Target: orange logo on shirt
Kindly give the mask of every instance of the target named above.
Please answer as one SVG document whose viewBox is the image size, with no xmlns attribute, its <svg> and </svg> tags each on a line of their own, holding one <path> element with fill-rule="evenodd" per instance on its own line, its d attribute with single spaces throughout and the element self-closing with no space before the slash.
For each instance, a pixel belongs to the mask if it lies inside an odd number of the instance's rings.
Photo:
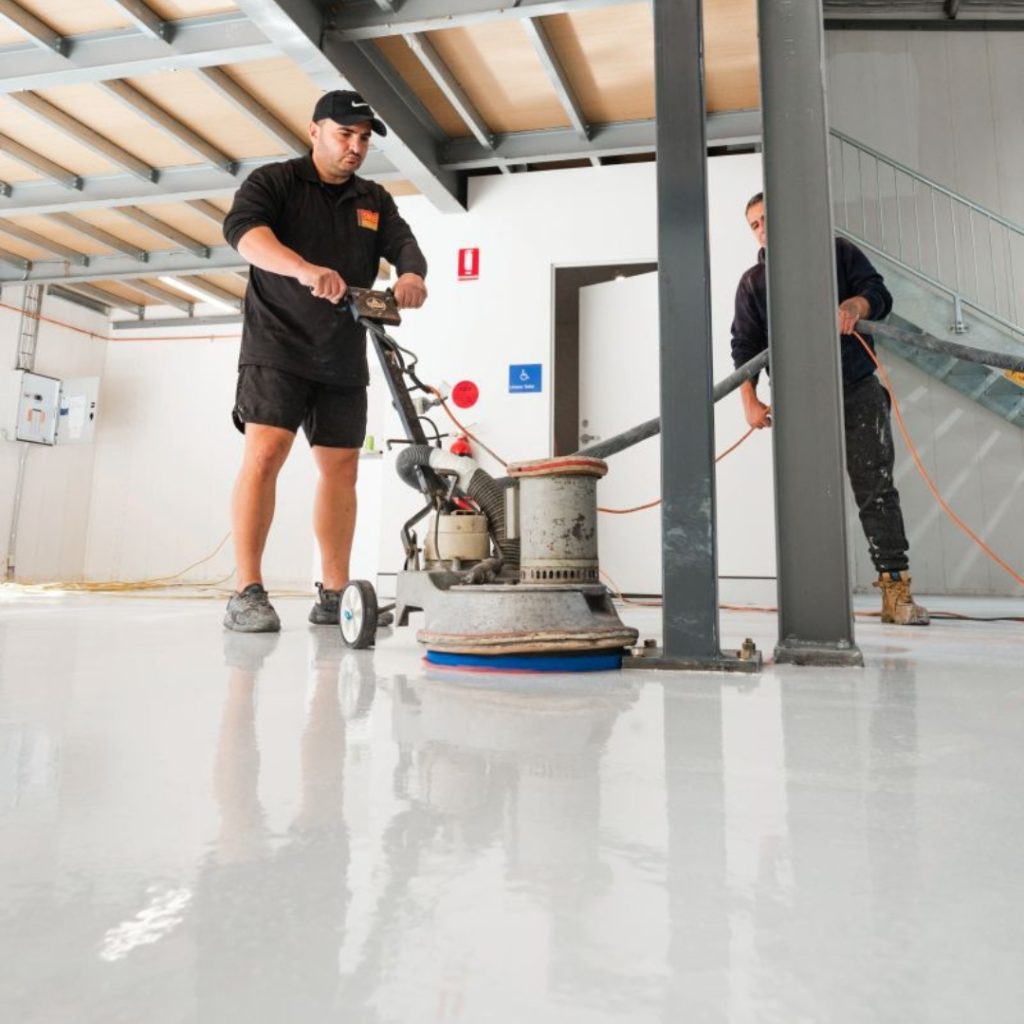
<svg viewBox="0 0 1024 1024">
<path fill-rule="evenodd" d="M 357 209 L 357 222 L 359 227 L 377 231 L 379 226 L 379 212 L 371 210 L 361 209 Z"/>
</svg>

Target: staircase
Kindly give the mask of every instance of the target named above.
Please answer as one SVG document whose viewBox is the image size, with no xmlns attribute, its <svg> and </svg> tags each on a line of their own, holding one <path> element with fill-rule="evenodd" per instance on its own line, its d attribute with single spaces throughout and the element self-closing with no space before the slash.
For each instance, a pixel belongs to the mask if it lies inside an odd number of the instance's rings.
<svg viewBox="0 0 1024 1024">
<path fill-rule="evenodd" d="M 834 129 L 831 133 L 833 215 L 837 232 L 862 248 L 882 273 L 895 301 L 890 322 L 909 331 L 920 330 L 979 348 L 1021 356 L 1024 352 L 1024 228 L 1015 224 Z M 994 413 L 1024 429 L 1024 378 L 974 363 L 926 352 L 896 341 L 879 337 L 877 343 L 976 401 Z"/>
</svg>

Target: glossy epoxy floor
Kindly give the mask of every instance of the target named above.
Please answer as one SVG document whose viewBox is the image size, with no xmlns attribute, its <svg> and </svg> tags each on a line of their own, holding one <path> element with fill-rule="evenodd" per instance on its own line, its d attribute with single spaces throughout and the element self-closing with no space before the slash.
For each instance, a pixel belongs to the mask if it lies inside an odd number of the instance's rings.
<svg viewBox="0 0 1024 1024">
<path fill-rule="evenodd" d="M 213 1022 L 560 1024 L 705 1022 L 805 1024 L 1019 1022 L 1024 1016 L 1024 629 L 1020 624 L 945 622 L 911 632 L 864 622 L 857 633 L 869 665 L 865 670 L 768 669 L 755 678 L 628 672 L 577 677 L 463 676 L 427 668 L 408 630 L 382 638 L 375 652 L 348 652 L 333 630 L 304 624 L 308 601 L 279 600 L 286 630 L 277 638 L 222 635 L 219 603 L 199 599 L 0 596 L 0 1020 L 14 1024 Z M 751 635 L 770 652 L 775 630 L 771 616 L 723 613 L 726 643 Z M 975 614 L 1022 614 L 1022 602 L 945 603 Z M 660 613 L 630 607 L 623 616 L 655 636 Z"/>
</svg>

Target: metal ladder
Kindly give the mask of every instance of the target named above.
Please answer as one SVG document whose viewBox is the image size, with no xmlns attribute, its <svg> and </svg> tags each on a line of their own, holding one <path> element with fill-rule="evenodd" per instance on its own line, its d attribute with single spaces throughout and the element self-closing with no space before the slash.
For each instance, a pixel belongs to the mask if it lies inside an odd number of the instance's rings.
<svg viewBox="0 0 1024 1024">
<path fill-rule="evenodd" d="M 19 324 L 16 370 L 34 371 L 40 324 L 40 316 L 44 291 L 44 285 L 35 284 L 25 286 L 22 301 L 22 311 Z M 26 442 L 19 442 L 20 450 L 17 475 L 13 499 L 10 530 L 5 568 L 5 579 L 10 582 L 16 578 L 16 553 L 18 528 L 27 462 L 32 445 Z"/>
</svg>

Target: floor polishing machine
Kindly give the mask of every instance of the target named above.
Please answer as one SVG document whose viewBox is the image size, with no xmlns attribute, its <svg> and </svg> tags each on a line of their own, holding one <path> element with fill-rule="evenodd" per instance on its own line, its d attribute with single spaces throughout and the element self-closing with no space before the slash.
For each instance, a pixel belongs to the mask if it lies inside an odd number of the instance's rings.
<svg viewBox="0 0 1024 1024">
<path fill-rule="evenodd" d="M 346 294 L 347 309 L 369 332 L 407 440 L 396 461 L 397 474 L 426 500 L 401 529 L 405 565 L 397 575 L 394 605 L 379 607 L 375 587 L 367 580 L 351 580 L 340 596 L 340 631 L 347 646 L 366 649 L 375 643 L 379 613 L 393 609 L 397 626 L 407 626 L 411 612 L 423 611 L 425 621 L 417 636 L 432 663 L 464 667 L 564 671 L 620 668 L 623 651 L 637 642 L 638 631 L 623 625 L 599 576 L 597 534 L 597 482 L 607 471 L 606 462 L 580 454 L 509 464 L 506 478 L 493 478 L 471 457 L 452 454 L 429 442 L 414 401 L 415 392 L 435 395 L 415 374 L 416 357 L 387 334 L 385 327 L 401 323 L 392 293 L 350 288 Z M 414 528 L 426 519 L 422 545 Z"/>
</svg>

